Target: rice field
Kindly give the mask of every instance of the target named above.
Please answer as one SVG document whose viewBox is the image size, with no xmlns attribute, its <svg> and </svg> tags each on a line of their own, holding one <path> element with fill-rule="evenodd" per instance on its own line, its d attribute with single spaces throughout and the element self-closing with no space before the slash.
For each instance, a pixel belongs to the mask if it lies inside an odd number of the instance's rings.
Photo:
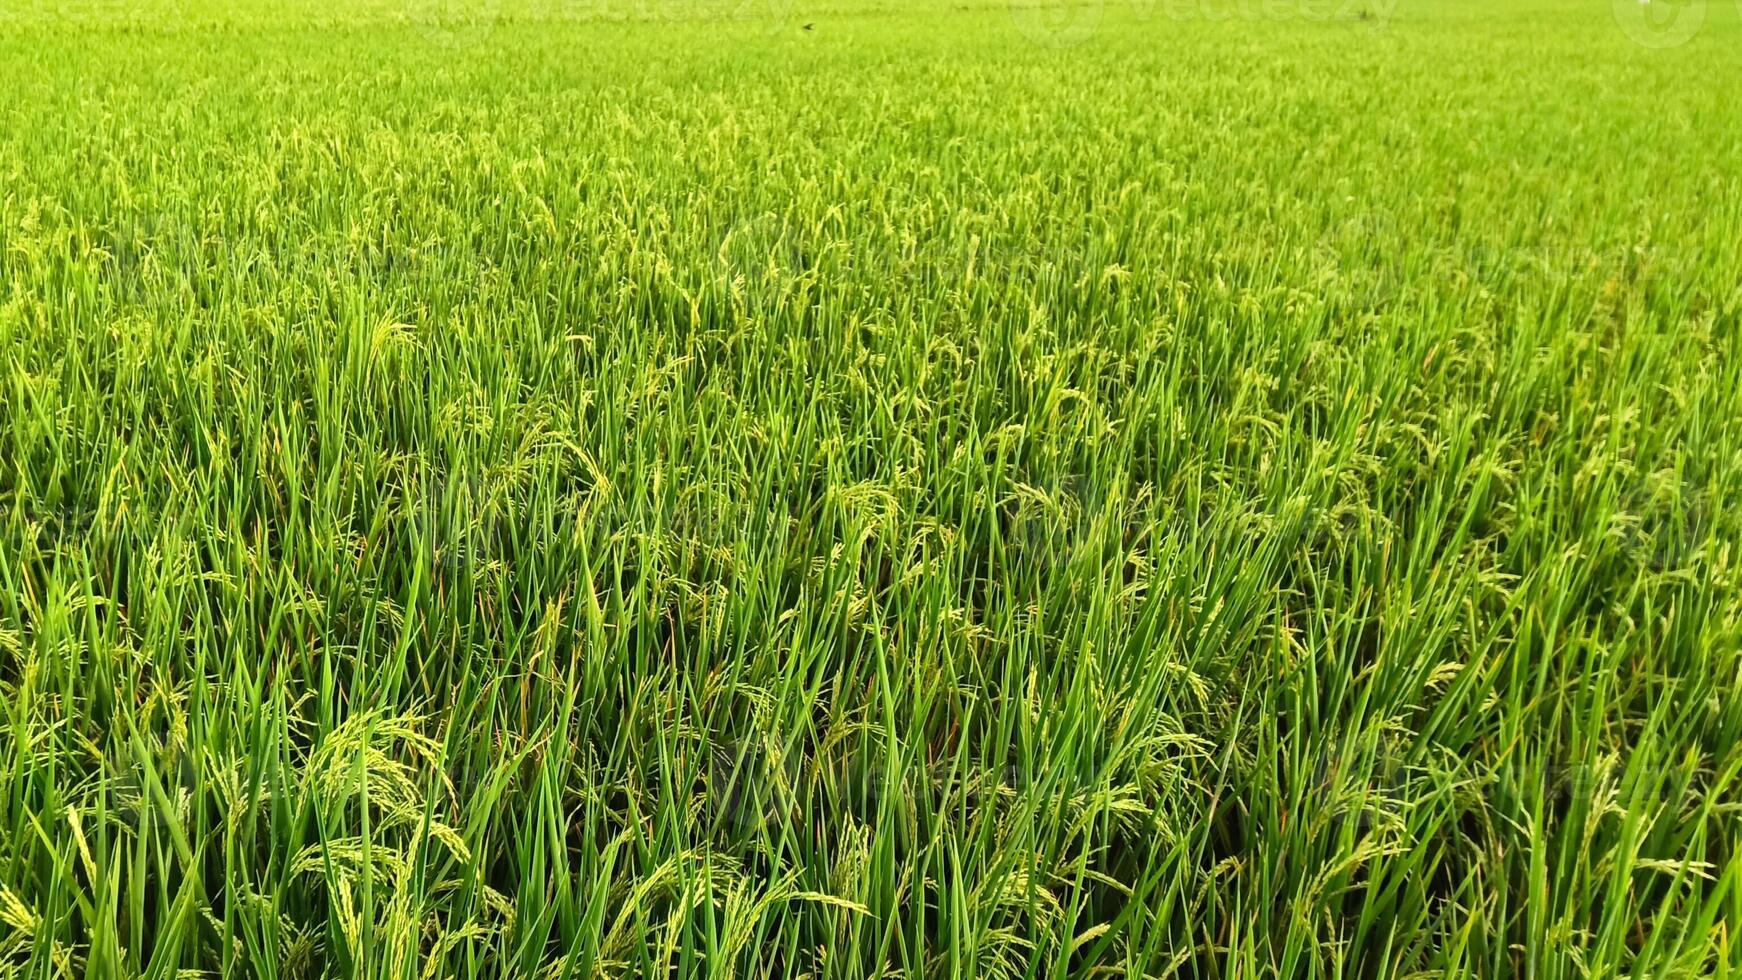
<svg viewBox="0 0 1742 980">
<path fill-rule="evenodd" d="M 1722 0 L 587 0 L 0 0 L 0 977 L 685 977 L 1672 978 L 1742 974 L 1742 143 L 1742 5 Z"/>
</svg>

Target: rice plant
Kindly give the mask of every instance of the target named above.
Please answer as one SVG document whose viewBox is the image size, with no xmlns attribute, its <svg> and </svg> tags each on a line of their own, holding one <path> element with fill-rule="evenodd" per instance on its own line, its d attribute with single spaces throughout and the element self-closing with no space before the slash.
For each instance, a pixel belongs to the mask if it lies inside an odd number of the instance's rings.
<svg viewBox="0 0 1742 980">
<path fill-rule="evenodd" d="M 1321 3 L 932 0 L 241 0 L 0 0 L 0 977 L 454 977 L 1731 977 L 1742 971 L 1742 515 L 1742 125 L 1742 14 L 1726 1 Z"/>
</svg>

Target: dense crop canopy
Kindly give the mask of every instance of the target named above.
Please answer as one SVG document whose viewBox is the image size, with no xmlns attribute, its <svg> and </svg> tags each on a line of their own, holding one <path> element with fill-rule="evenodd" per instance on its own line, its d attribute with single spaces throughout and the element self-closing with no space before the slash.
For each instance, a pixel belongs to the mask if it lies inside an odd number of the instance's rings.
<svg viewBox="0 0 1742 980">
<path fill-rule="evenodd" d="M 0 0 L 0 976 L 975 976 L 1695 976 L 1741 967 L 1742 347 L 1742 23 L 1728 0 L 1386 2 L 874 0 L 244 0 Z"/>
</svg>

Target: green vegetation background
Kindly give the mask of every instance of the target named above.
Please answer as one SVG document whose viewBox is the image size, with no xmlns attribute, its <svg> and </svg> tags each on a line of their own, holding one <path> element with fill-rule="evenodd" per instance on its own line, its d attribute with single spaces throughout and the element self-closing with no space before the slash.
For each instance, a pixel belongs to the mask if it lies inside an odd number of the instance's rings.
<svg viewBox="0 0 1742 980">
<path fill-rule="evenodd" d="M 562 0 L 316 4 L 24 0 L 0 9 L 0 975 L 311 976 L 1728 976 L 1742 965 L 1739 522 L 1742 257 L 1742 27 L 1731 3 L 1185 3 L 1052 5 Z"/>
</svg>

